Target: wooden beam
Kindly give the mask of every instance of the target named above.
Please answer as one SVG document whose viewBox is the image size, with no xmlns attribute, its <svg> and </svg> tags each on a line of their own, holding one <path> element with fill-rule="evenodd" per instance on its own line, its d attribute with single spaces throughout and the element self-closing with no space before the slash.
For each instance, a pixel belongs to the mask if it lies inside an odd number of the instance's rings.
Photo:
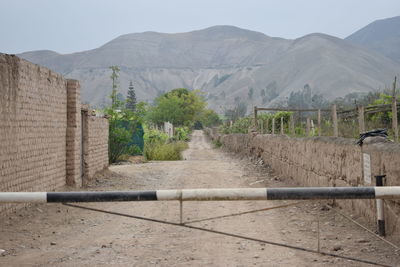
<svg viewBox="0 0 400 267">
<path fill-rule="evenodd" d="M 332 117 L 333 131 L 333 135 L 334 137 L 338 137 L 338 124 L 337 115 L 336 104 L 333 104 L 332 107 Z"/>
<path fill-rule="evenodd" d="M 359 132 L 360 134 L 364 132 L 365 132 L 365 125 L 364 110 L 364 106 L 360 106 L 362 105 L 358 106 L 358 116 Z"/>
<path fill-rule="evenodd" d="M 398 142 L 398 123 L 397 112 L 396 89 L 396 85 L 397 77 L 395 77 L 393 85 L 392 106 L 392 126 L 394 134 L 394 141 L 397 142 Z"/>
<path fill-rule="evenodd" d="M 317 122 L 318 126 L 317 124 L 318 130 L 318 136 L 321 136 L 322 132 L 321 125 L 321 111 L 319 108 L 317 115 Z"/>
<path fill-rule="evenodd" d="M 300 109 L 282 108 L 257 108 L 258 111 L 281 111 L 298 112 L 317 112 L 319 109 Z M 329 112 L 332 110 L 326 109 L 320 109 L 323 112 Z"/>
</svg>

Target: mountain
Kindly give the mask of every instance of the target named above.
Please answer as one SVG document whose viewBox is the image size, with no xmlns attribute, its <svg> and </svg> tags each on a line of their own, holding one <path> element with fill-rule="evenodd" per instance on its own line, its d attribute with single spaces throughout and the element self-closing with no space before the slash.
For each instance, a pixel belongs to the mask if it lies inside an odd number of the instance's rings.
<svg viewBox="0 0 400 267">
<path fill-rule="evenodd" d="M 366 92 L 382 88 L 391 82 L 396 72 L 400 70 L 400 64 L 373 52 L 338 38 L 323 34 L 312 34 L 293 40 L 270 37 L 261 33 L 230 26 L 215 26 L 207 29 L 183 33 L 171 34 L 148 32 L 123 35 L 96 49 L 77 53 L 63 55 L 48 51 L 36 51 L 24 53 L 19 56 L 35 63 L 46 66 L 64 75 L 81 81 L 83 101 L 96 105 L 101 105 L 108 101 L 111 88 L 110 71 L 109 66 L 116 65 L 121 66 L 119 92 L 126 96 L 129 81 L 133 81 L 138 100 L 151 101 L 158 95 L 175 88 L 183 87 L 191 89 L 201 89 L 210 106 L 219 112 L 234 105 L 239 101 L 244 101 L 249 107 L 253 105 L 266 106 L 286 102 L 291 92 L 300 90 L 306 85 L 311 88 L 314 94 L 321 94 L 329 100 L 355 92 Z"/>
<path fill-rule="evenodd" d="M 344 39 L 358 45 L 365 47 L 371 50 L 382 54 L 400 63 L 400 16 L 396 17 L 380 20 L 375 21 L 356 32 Z"/>
</svg>

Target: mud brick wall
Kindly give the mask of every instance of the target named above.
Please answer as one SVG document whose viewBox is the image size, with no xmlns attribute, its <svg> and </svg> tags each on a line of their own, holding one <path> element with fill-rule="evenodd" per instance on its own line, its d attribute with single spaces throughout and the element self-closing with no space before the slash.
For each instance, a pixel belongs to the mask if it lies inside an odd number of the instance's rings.
<svg viewBox="0 0 400 267">
<path fill-rule="evenodd" d="M 79 82 L 75 80 L 66 80 L 60 75 L 46 68 L 31 63 L 14 56 L 0 53 L 0 191 L 54 191 L 65 185 L 80 187 L 82 183 L 82 128 L 80 94 Z M 86 167 L 84 167 L 90 178 L 97 171 L 105 168 L 108 164 L 108 121 L 104 118 L 90 117 L 87 124 L 88 128 L 87 150 L 85 156 Z M 0 204 L 0 214 L 4 214 L 23 206 L 12 204 Z"/>
<path fill-rule="evenodd" d="M 66 172 L 67 170 L 66 183 L 67 185 L 80 187 L 82 185 L 81 154 L 81 111 L 80 90 L 80 86 L 78 81 L 74 80 L 68 80 L 66 89 L 67 93 L 67 122 L 66 145 L 66 151 L 67 155 L 66 164 Z"/>
<path fill-rule="evenodd" d="M 108 167 L 109 162 L 108 153 L 108 142 L 109 126 L 108 119 L 89 115 L 85 112 L 83 137 L 84 139 L 83 147 L 84 157 L 84 181 L 87 182 L 91 180 L 98 171 L 101 171 Z"/>
<path fill-rule="evenodd" d="M 0 54 L 0 191 L 34 191 L 53 190 L 65 184 L 66 174 L 66 138 L 67 116 L 67 102 L 66 81 L 62 76 L 47 69 L 20 59 L 14 56 Z M 0 205 L 0 212 L 15 209 L 16 205 Z"/>
<path fill-rule="evenodd" d="M 290 178 L 300 186 L 375 186 L 375 180 L 373 176 L 383 174 L 387 175 L 386 185 L 400 185 L 400 144 L 386 143 L 365 144 L 361 147 L 355 144 L 354 140 L 342 138 L 323 137 L 301 138 L 291 138 L 284 136 L 243 134 L 219 135 L 212 130 L 208 130 L 209 135 L 214 139 L 218 138 L 226 149 L 233 152 L 261 158 L 274 169 L 277 174 Z M 365 218 L 372 224 L 376 223 L 376 211 L 375 200 L 341 200 L 336 202 L 348 212 Z M 400 235 L 400 229 L 398 222 L 400 218 L 400 201 L 387 200 L 385 204 L 385 217 L 388 235 Z M 372 183 L 368 184 L 364 182 L 362 153 L 370 154 L 371 160 Z"/>
</svg>

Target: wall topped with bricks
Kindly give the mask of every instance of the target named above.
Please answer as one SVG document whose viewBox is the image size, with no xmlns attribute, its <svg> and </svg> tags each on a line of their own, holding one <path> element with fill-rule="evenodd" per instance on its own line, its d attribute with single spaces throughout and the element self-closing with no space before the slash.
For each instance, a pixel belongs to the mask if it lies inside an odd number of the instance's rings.
<svg viewBox="0 0 400 267">
<path fill-rule="evenodd" d="M 371 143 L 367 142 L 361 147 L 356 145 L 353 139 L 326 137 L 292 138 L 280 135 L 237 134 L 220 135 L 213 129 L 207 129 L 208 134 L 215 140 L 219 140 L 227 150 L 237 153 L 242 153 L 249 156 L 262 158 L 264 162 L 272 167 L 277 174 L 290 178 L 296 183 L 301 186 L 375 186 L 374 175 L 387 174 L 386 185 L 400 186 L 400 144 L 383 142 Z M 365 218 L 372 224 L 376 223 L 376 202 L 372 200 L 339 200 L 338 204 L 349 212 Z M 400 218 L 400 201 L 386 200 L 385 205 L 385 214 L 387 225 L 387 233 L 392 236 L 400 234 L 400 229 L 397 222 Z M 371 181 L 366 181 L 363 171 L 363 154 L 369 154 L 371 165 Z"/>
<path fill-rule="evenodd" d="M 81 143 L 81 111 L 79 82 L 65 79 L 60 75 L 44 67 L 36 65 L 12 55 L 0 54 L 0 191 L 52 191 L 67 184 L 78 187 L 82 184 Z M 95 146 L 102 149 L 92 149 L 88 151 L 88 158 L 100 159 L 101 167 L 108 157 L 108 152 L 104 149 L 107 145 L 108 129 L 106 119 L 99 119 L 98 123 L 89 124 L 94 125 L 90 135 L 95 136 L 95 131 L 100 130 L 98 141 Z M 9 204 L 0 206 L 0 213 L 12 210 L 19 206 Z M 89 163 L 89 173 L 92 173 L 91 168 Z"/>
</svg>

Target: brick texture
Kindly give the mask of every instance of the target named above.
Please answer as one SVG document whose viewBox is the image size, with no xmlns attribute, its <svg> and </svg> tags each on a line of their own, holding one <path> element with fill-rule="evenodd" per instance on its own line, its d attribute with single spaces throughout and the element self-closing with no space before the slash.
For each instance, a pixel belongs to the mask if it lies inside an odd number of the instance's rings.
<svg viewBox="0 0 400 267">
<path fill-rule="evenodd" d="M 67 121 L 66 146 L 66 151 L 67 155 L 66 162 L 66 168 L 67 174 L 66 181 L 67 185 L 80 187 L 82 185 L 82 181 L 81 177 L 82 173 L 81 166 L 81 114 L 80 93 L 80 89 L 79 82 L 75 80 L 68 80 L 66 90 L 67 88 Z"/>
<path fill-rule="evenodd" d="M 67 184 L 78 188 L 82 183 L 82 137 L 80 91 L 79 81 L 67 80 L 60 75 L 46 68 L 31 63 L 14 56 L 0 53 L 0 191 L 53 191 Z M 84 170 L 90 179 L 98 170 L 106 168 L 108 164 L 108 122 L 106 118 L 88 117 L 87 132 L 87 150 L 84 154 Z M 14 204 L 0 204 L 0 214 L 5 214 L 23 206 Z"/>
<path fill-rule="evenodd" d="M 108 153 L 108 144 L 109 126 L 108 119 L 89 115 L 85 112 L 83 136 L 84 170 L 84 181 L 87 182 L 91 180 L 97 172 L 101 171 L 107 168 L 109 162 Z"/>
<path fill-rule="evenodd" d="M 65 142 L 66 138 L 67 106 L 66 81 L 62 76 L 47 69 L 20 59 L 14 56 L 0 54 L 0 181 L 0 191 L 34 191 L 53 190 L 65 184 L 66 170 L 66 149 Z M 0 212 L 15 209 L 18 205 L 0 205 Z"/>
</svg>

